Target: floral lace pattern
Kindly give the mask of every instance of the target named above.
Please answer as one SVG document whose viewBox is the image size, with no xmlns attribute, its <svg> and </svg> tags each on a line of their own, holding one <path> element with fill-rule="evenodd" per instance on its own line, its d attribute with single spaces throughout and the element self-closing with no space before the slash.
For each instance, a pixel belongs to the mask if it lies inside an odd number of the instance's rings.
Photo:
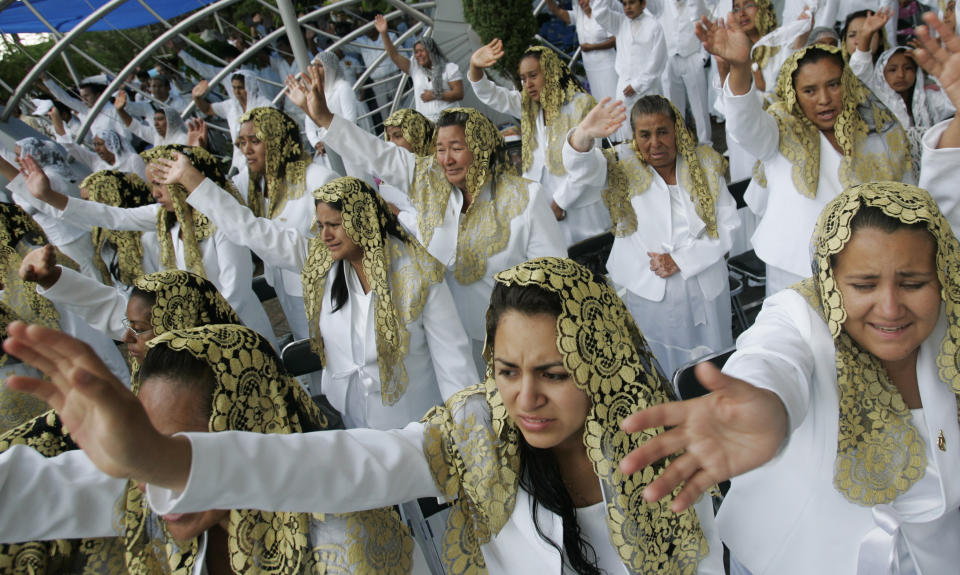
<svg viewBox="0 0 960 575">
<path fill-rule="evenodd" d="M 254 122 L 256 137 L 266 144 L 266 161 L 264 177 L 266 184 L 268 206 L 264 214 L 264 193 L 255 174 L 250 174 L 248 191 L 246 204 L 255 216 L 273 219 L 281 213 L 289 200 L 300 198 L 306 191 L 306 171 L 310 161 L 305 157 L 300 138 L 300 131 L 296 122 L 282 111 L 271 107 L 259 107 L 248 111 L 240 117 L 240 123 Z"/>
<path fill-rule="evenodd" d="M 413 153 L 417 156 L 432 156 L 435 152 L 434 127 L 432 122 L 416 110 L 409 108 L 395 110 L 384 122 L 385 127 L 399 127 L 405 140 L 412 146 Z M 385 131 L 384 137 L 389 142 L 389 138 Z"/>
<path fill-rule="evenodd" d="M 852 236 L 850 221 L 864 205 L 880 208 L 885 214 L 907 224 L 923 223 L 937 241 L 937 269 L 949 328 L 941 344 L 937 362 L 941 380 L 949 385 L 954 394 L 960 396 L 960 287 L 957 282 L 960 272 L 960 249 L 948 223 L 928 193 L 920 188 L 896 182 L 875 182 L 850 188 L 829 203 L 821 214 L 814 237 L 813 256 L 814 277 L 794 286 L 824 318 L 835 340 L 840 417 L 836 464 L 834 470 L 834 485 L 849 501 L 864 505 L 890 503 L 924 475 L 926 464 L 926 449 L 899 391 L 878 359 L 858 345 L 842 328 L 847 318 L 841 291 L 833 273 L 831 258 L 842 251 Z"/>
<path fill-rule="evenodd" d="M 134 231 L 118 231 L 100 227 L 94 227 L 91 232 L 94 253 L 93 262 L 97 268 L 103 283 L 107 285 L 114 285 L 114 277 L 103 260 L 102 253 L 104 245 L 108 243 L 114 246 L 117 256 L 117 280 L 124 285 L 131 286 L 135 278 L 143 274 L 143 251 L 140 232 Z M 153 202 L 149 185 L 135 174 L 109 170 L 105 170 L 93 174 L 84 179 L 80 187 L 86 189 L 89 200 L 115 207 L 132 208 L 146 205 Z"/>
</svg>

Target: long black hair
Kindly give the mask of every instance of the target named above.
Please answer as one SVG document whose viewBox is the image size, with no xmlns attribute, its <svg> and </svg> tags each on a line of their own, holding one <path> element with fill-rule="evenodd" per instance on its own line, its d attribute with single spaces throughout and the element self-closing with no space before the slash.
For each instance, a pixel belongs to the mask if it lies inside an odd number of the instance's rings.
<svg viewBox="0 0 960 575">
<path fill-rule="evenodd" d="M 583 537 L 576 516 L 576 509 L 572 499 L 562 480 L 561 471 L 552 450 L 533 447 L 519 433 L 520 475 L 519 484 L 533 499 L 532 514 L 536 530 L 539 536 L 564 556 L 572 569 L 580 575 L 601 575 L 595 550 Z M 493 290 L 486 320 L 487 341 L 494 346 L 495 332 L 501 318 L 506 311 L 517 311 L 527 315 L 538 315 L 543 314 L 558 317 L 562 309 L 560 296 L 537 286 L 505 285 L 497 283 Z M 545 535 L 537 519 L 537 508 L 541 506 L 561 517 L 563 528 L 562 547 Z"/>
</svg>

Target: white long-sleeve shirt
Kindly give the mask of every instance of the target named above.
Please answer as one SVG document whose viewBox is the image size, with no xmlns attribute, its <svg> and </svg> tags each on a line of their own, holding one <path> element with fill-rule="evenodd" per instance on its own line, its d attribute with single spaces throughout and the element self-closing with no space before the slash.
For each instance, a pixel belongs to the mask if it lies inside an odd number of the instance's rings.
<svg viewBox="0 0 960 575">
<path fill-rule="evenodd" d="M 665 66 L 667 54 L 663 31 L 655 16 L 645 11 L 633 19 L 627 18 L 620 7 L 611 0 L 592 0 L 591 4 L 593 17 L 609 34 L 616 37 L 617 54 L 615 67 L 619 78 L 617 89 L 618 98 L 623 95 L 623 90 L 629 85 L 636 93 L 634 97 L 624 99 L 625 104 L 631 104 L 638 98 L 647 95 L 661 93 L 660 77 Z"/>
</svg>

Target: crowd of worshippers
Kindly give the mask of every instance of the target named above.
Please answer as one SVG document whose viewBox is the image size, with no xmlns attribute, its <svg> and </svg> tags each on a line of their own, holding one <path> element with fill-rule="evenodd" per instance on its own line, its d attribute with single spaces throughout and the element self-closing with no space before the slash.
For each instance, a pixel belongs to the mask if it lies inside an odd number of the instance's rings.
<svg viewBox="0 0 960 575">
<path fill-rule="evenodd" d="M 352 88 L 360 62 L 344 52 L 324 51 L 300 74 L 287 46 L 214 86 L 201 79 L 185 96 L 164 73 L 118 94 L 93 118 L 88 141 L 74 138 L 107 84 L 91 78 L 74 98 L 49 78 L 43 81 L 52 98 L 33 99 L 50 135 L 22 139 L 0 159 L 8 201 L 0 203 L 0 573 L 269 574 L 764 574 L 937 575 L 954 572 L 960 562 L 960 270 L 958 169 L 960 162 L 960 41 L 954 1 L 930 8 L 915 1 L 830 0 L 812 8 L 790 1 L 780 16 L 768 0 L 574 0 L 570 9 L 546 0 L 548 12 L 576 29 L 585 76 L 575 76 L 564 56 L 543 45 L 526 48 L 516 71 L 520 89 L 505 88 L 489 71 L 505 56 L 500 38 L 473 51 L 465 74 L 429 36 L 400 43 L 395 21 L 376 14 L 361 58 L 368 65 L 384 54 L 413 81 L 409 107 L 389 111 L 398 85 L 383 81 L 366 104 Z M 735 341 L 728 258 L 751 248 L 764 266 L 766 298 L 754 322 Z M 280 338 L 254 287 L 255 261 L 272 287 L 290 336 Z M 601 270 L 569 259 L 570 248 L 608 234 L 613 241 Z M 721 369 L 707 361 L 694 370 L 704 394 L 681 398 L 672 379 L 699 359 L 728 351 Z M 309 347 L 318 371 L 293 374 L 279 352 L 292 339 Z M 485 111 L 519 119 L 520 155 L 511 159 L 504 136 Z M 220 71 L 176 44 L 179 61 L 207 79 Z M 216 148 L 216 122 L 224 121 L 233 150 Z M 749 180 L 739 209 L 727 183 Z M 460 106 L 470 89 L 482 109 Z M 191 98 L 199 115 L 183 119 Z"/>
</svg>

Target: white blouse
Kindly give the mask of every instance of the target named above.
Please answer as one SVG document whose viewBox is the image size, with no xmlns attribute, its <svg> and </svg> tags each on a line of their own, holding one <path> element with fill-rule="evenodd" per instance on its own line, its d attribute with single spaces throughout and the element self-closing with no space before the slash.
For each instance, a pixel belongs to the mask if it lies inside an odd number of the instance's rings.
<svg viewBox="0 0 960 575">
<path fill-rule="evenodd" d="M 435 123 L 443 110 L 460 105 L 460 101 L 446 101 L 441 99 L 439 94 L 435 94 L 435 99 L 429 102 L 425 102 L 421 99 L 421 95 L 424 91 L 433 89 L 433 85 L 430 79 L 430 71 L 419 65 L 415 58 L 410 58 L 410 75 L 413 81 L 413 96 L 415 109 Z M 442 71 L 444 81 L 448 85 L 452 82 L 464 80 L 459 67 L 455 62 L 448 62 Z"/>
</svg>

